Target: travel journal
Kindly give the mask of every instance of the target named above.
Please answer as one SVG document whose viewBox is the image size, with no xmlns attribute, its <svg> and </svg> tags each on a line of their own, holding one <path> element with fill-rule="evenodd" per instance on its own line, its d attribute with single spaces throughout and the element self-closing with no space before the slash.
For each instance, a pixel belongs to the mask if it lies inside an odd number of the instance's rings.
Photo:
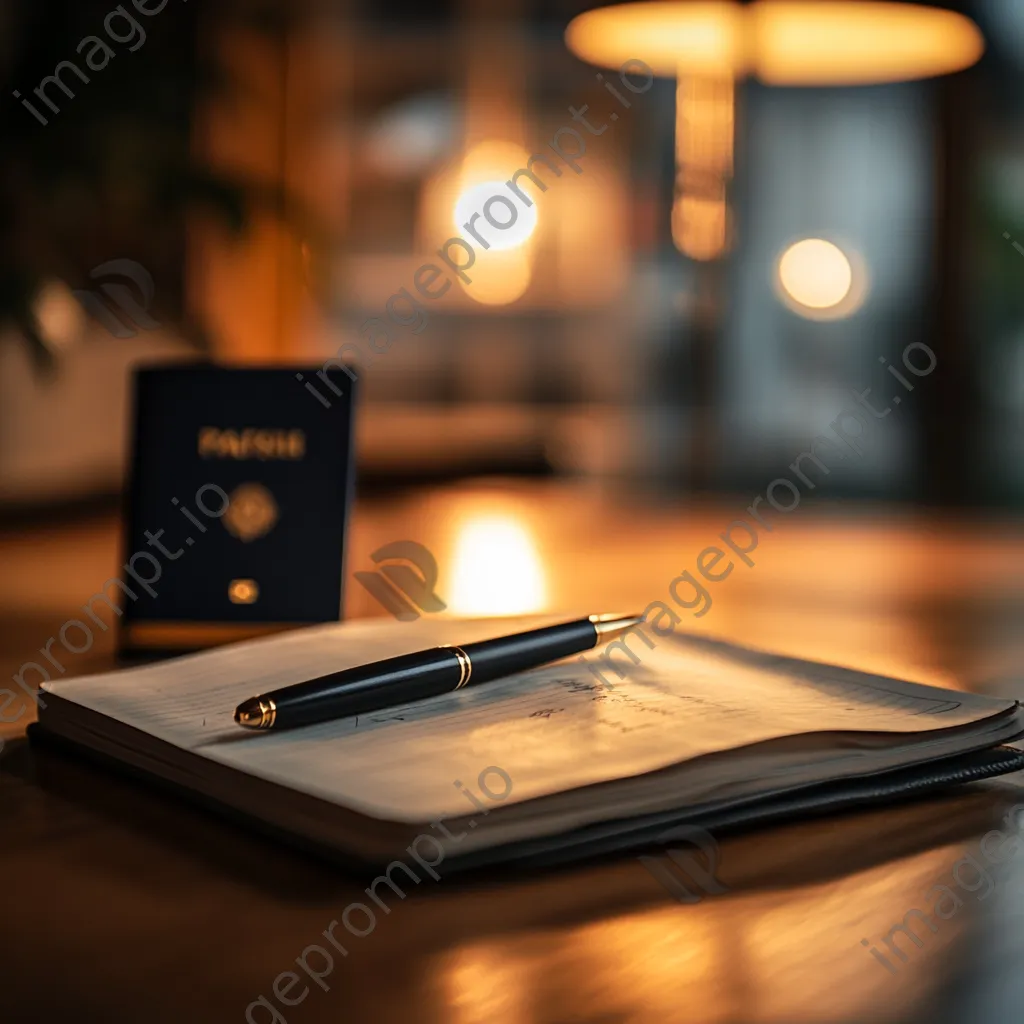
<svg viewBox="0 0 1024 1024">
<path fill-rule="evenodd" d="M 505 860 L 545 863 L 648 845 L 665 829 L 686 822 L 714 828 L 819 812 L 1021 769 L 1024 755 L 1003 745 L 1024 732 L 1024 718 L 1016 702 L 937 688 L 747 649 L 702 637 L 662 636 L 627 678 L 606 688 L 578 658 L 406 705 L 292 730 L 243 732 L 233 720 L 233 709 L 248 696 L 349 667 L 438 645 L 467 643 L 559 621 L 558 619 L 369 621 L 313 627 L 134 669 L 45 683 L 37 735 L 58 738 L 325 852 L 376 864 L 393 860 L 428 824 L 442 819 L 459 840 L 447 850 L 446 869 Z M 482 814 L 468 804 L 457 783 L 476 780 L 485 767 L 509 781 L 505 797 Z"/>
</svg>

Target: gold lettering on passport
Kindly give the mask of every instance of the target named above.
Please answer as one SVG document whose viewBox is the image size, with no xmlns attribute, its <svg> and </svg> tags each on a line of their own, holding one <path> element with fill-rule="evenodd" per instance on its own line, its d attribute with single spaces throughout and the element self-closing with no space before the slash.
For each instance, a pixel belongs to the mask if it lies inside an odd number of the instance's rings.
<svg viewBox="0 0 1024 1024">
<path fill-rule="evenodd" d="M 244 542 L 250 542 L 269 533 L 279 519 L 279 509 L 271 492 L 260 483 L 242 483 L 229 495 L 230 503 L 221 520 L 228 532 Z"/>
<path fill-rule="evenodd" d="M 245 428 L 240 430 L 203 427 L 198 434 L 198 454 L 203 458 L 219 458 L 241 460 L 254 459 L 265 460 L 303 460 L 306 450 L 306 437 L 301 429 L 271 429 Z"/>
</svg>

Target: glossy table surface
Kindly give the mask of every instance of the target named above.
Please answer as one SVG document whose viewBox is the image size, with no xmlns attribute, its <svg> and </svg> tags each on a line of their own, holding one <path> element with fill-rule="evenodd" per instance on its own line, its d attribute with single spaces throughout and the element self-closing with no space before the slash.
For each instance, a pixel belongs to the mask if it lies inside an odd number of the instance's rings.
<svg viewBox="0 0 1024 1024">
<path fill-rule="evenodd" d="M 1022 795 L 1015 776 L 927 799 L 721 838 L 718 876 L 726 890 L 691 904 L 677 903 L 633 856 L 543 873 L 506 869 L 422 885 L 335 959 L 333 972 L 276 1020 L 480 1024 L 665 1024 L 672 1022 L 1000 1021 L 1018 1019 L 1024 997 L 1024 899 L 1013 865 L 987 882 L 961 862 Z M 371 880 L 310 859 L 129 780 L 23 739 L 32 712 L 7 707 L 0 770 L 0 908 L 0 1021 L 241 1021 L 260 995 L 281 1009 L 272 985 Z M 1024 697 L 1024 528 L 1006 521 L 966 520 L 849 507 L 799 510 L 763 536 L 752 560 L 714 588 L 711 609 L 684 627 L 750 644 L 952 687 Z M 453 612 L 633 610 L 666 595 L 668 583 L 743 512 L 744 501 L 708 505 L 629 502 L 586 486 L 497 483 L 425 490 L 359 504 L 351 538 L 347 614 L 355 618 L 384 612 L 350 574 L 375 567 L 370 554 L 390 541 L 412 539 L 429 547 L 439 564 L 438 594 Z M 0 668 L 7 680 L 117 568 L 117 520 L 112 514 L 24 526 L 0 531 Z M 910 910 L 932 908 L 936 885 L 956 892 L 961 906 L 915 942 L 902 939 L 907 958 L 890 971 L 869 952 Z M 67 676 L 112 666 L 113 640 L 105 633 L 90 652 L 64 660 Z M 512 553 L 490 565 L 488 549 Z M 276 1019 L 257 1005 L 252 1021 Z"/>
</svg>

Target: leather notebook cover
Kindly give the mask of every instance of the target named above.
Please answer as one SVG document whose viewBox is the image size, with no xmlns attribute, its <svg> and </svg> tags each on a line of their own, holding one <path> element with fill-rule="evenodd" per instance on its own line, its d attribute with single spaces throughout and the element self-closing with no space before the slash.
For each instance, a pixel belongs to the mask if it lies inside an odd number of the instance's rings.
<svg viewBox="0 0 1024 1024">
<path fill-rule="evenodd" d="M 687 836 L 695 828 L 704 830 L 719 838 L 727 834 L 870 807 L 917 799 L 958 786 L 1024 770 L 1024 752 L 1011 746 L 998 746 L 924 764 L 882 772 L 874 776 L 847 779 L 814 785 L 792 793 L 781 794 L 710 813 L 695 813 L 683 810 L 636 821 L 611 822 L 545 840 L 522 843 L 500 850 L 501 859 L 532 867 L 550 867 L 590 858 L 663 848 Z M 461 869 L 482 867 L 496 859 L 485 850 L 458 863 Z"/>
<path fill-rule="evenodd" d="M 692 842 L 692 829 L 705 830 L 718 840 L 726 835 L 801 820 L 918 799 L 962 785 L 1024 770 L 1024 752 L 1009 746 L 998 746 L 922 765 L 807 787 L 797 792 L 756 800 L 730 810 L 698 815 L 683 809 L 644 819 L 610 821 L 581 830 L 476 851 L 462 856 L 455 852 L 444 860 L 445 875 L 478 871 L 501 864 L 524 869 L 545 869 L 601 858 L 657 852 L 684 838 Z M 219 818 L 335 864 L 355 870 L 380 867 L 386 858 L 377 863 L 331 845 L 319 843 L 168 780 L 59 736 L 34 723 L 27 731 L 32 741 L 77 753 L 99 767 L 136 778 Z"/>
</svg>

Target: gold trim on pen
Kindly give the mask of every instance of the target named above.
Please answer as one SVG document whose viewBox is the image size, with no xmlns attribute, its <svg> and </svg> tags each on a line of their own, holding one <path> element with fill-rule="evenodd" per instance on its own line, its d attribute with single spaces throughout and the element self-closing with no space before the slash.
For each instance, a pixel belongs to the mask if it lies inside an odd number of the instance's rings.
<svg viewBox="0 0 1024 1024">
<path fill-rule="evenodd" d="M 470 658 L 463 649 L 454 645 L 442 645 L 443 648 L 451 651 L 455 656 L 458 662 L 460 671 L 460 678 L 454 689 L 457 690 L 463 687 L 469 682 L 472 672 L 472 666 Z"/>
<path fill-rule="evenodd" d="M 269 729 L 275 724 L 277 711 L 275 702 L 271 698 L 257 697 L 245 702 L 236 709 L 234 721 L 246 728 L 256 730 Z"/>
<path fill-rule="evenodd" d="M 275 701 L 268 699 L 261 699 L 259 703 L 261 712 L 264 714 L 259 727 L 269 729 L 275 724 L 277 711 Z"/>
</svg>

